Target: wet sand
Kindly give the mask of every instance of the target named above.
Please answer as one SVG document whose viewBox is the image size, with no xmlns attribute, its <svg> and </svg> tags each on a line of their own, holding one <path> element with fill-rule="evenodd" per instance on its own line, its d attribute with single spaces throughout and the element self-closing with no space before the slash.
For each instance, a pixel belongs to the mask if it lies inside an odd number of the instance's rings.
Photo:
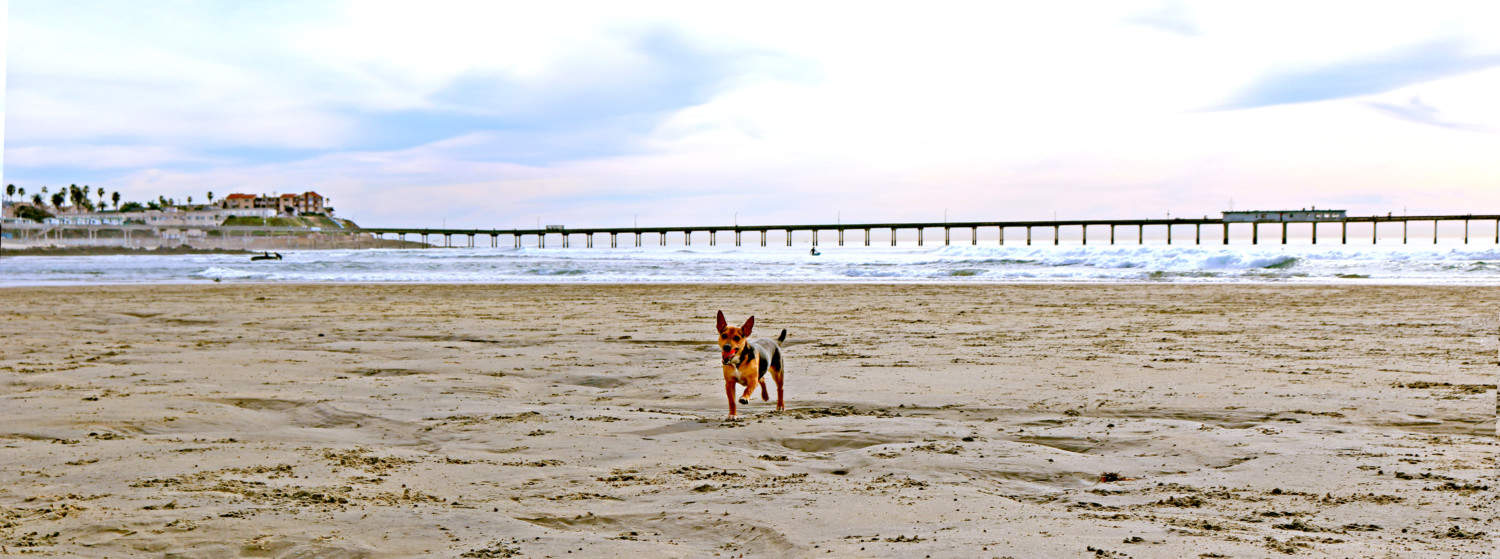
<svg viewBox="0 0 1500 559">
<path fill-rule="evenodd" d="M 1495 546 L 1496 359 L 1500 288 L 1119 285 L 1113 286 L 437 286 L 218 285 L 0 289 L 0 554 L 83 557 L 600 557 L 604 556 L 1049 557 L 1484 556 Z M 754 311 L 761 336 L 787 328 L 787 413 L 755 400 L 728 423 L 713 335 L 718 308 L 736 323 Z"/>
</svg>

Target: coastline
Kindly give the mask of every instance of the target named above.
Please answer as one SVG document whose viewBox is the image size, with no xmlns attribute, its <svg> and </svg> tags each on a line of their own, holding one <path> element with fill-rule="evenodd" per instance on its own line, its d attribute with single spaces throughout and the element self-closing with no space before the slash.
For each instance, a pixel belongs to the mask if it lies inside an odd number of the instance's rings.
<svg viewBox="0 0 1500 559">
<path fill-rule="evenodd" d="M 1417 553 L 1478 555 L 1489 551 L 1493 537 L 1495 320 L 1500 314 L 1500 289 L 1451 286 L 1116 284 L 552 284 L 225 284 L 212 285 L 56 286 L 0 289 L 14 333 L 0 349 L 0 379 L 12 420 L 0 429 L 0 520 L 0 546 L 76 556 L 128 555 L 143 550 L 204 557 L 256 550 L 383 557 L 513 551 L 531 556 L 582 554 L 883 556 L 1129 553 L 1134 556 Z M 712 316 L 721 307 L 734 322 L 753 309 L 763 333 L 789 328 L 787 415 L 754 401 L 741 422 L 727 423 L 712 350 Z"/>
<path fill-rule="evenodd" d="M 242 249 L 178 247 L 138 248 L 119 246 L 34 246 L 20 249 L 6 248 L 0 249 L 0 257 L 41 256 L 104 256 L 127 255 L 185 255 L 208 254 L 257 254 L 261 252 Z"/>
</svg>

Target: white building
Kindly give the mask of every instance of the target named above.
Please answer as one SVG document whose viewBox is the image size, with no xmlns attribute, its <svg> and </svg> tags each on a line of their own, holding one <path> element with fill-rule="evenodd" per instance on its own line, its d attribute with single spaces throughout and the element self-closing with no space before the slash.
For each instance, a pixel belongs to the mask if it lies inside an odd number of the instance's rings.
<svg viewBox="0 0 1500 559">
<path fill-rule="evenodd" d="M 185 211 L 174 208 L 163 210 L 150 210 L 135 212 L 85 212 L 64 214 L 45 220 L 46 224 L 61 225 L 124 225 L 135 224 L 164 227 L 193 226 L 207 227 L 220 225 L 230 217 L 251 217 L 272 218 L 277 216 L 276 210 L 272 208 L 218 209 L 213 210 Z"/>
</svg>

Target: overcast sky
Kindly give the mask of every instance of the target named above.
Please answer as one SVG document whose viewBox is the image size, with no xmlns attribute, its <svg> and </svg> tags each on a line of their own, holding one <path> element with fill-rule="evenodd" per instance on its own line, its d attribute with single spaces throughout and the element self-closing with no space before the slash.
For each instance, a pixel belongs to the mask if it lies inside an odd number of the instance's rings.
<svg viewBox="0 0 1500 559">
<path fill-rule="evenodd" d="M 1009 219 L 1195 216 L 1236 208 L 1335 207 L 1358 213 L 1500 211 L 1500 2 L 986 2 L 982 3 L 758 2 L 266 2 L 10 0 L 8 17 L 3 180 L 29 189 L 74 183 L 122 191 L 126 199 L 316 190 L 362 225 L 623 225 L 818 222 Z"/>
</svg>

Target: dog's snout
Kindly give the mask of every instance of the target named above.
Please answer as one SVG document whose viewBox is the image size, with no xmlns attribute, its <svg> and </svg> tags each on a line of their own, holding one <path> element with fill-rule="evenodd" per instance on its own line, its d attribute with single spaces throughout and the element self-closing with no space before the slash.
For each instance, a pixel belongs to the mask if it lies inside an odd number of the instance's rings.
<svg viewBox="0 0 1500 559">
<path fill-rule="evenodd" d="M 723 347 L 722 345 L 722 350 L 726 352 L 731 351 L 732 347 L 731 345 L 724 345 Z"/>
</svg>

